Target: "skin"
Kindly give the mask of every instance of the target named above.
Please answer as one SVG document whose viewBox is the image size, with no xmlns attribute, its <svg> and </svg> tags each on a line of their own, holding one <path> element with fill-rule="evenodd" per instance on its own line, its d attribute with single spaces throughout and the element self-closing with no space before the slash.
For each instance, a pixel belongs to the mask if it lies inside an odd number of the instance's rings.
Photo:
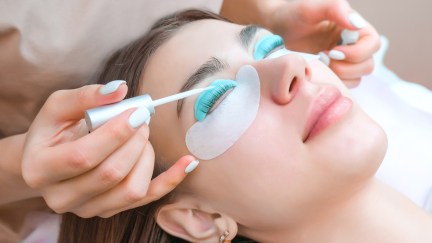
<svg viewBox="0 0 432 243">
<path fill-rule="evenodd" d="M 173 159 L 178 162 L 155 181 L 150 181 L 153 163 L 153 152 L 147 139 L 148 129 L 145 125 L 139 129 L 132 129 L 127 126 L 128 112 L 114 122 L 104 126 L 105 132 L 87 134 L 87 129 L 80 119 L 86 109 L 101 105 L 120 101 L 126 93 L 126 87 L 122 86 L 114 93 L 104 96 L 98 93 L 100 86 L 90 85 L 78 89 L 58 91 L 51 95 L 32 123 L 30 130 L 23 134 L 0 139 L 0 148 L 3 148 L 0 164 L 0 180 L 5 186 L 0 191 L 0 206 L 35 197 L 42 197 L 55 212 L 72 212 L 82 217 L 102 216 L 107 217 L 131 207 L 140 206 L 163 196 L 168 193 L 186 177 L 184 170 L 193 158 L 189 156 Z M 345 0 L 328 1 L 324 0 L 292 1 L 278 0 L 261 1 L 257 0 L 224 0 L 221 14 L 240 23 L 255 23 L 273 30 L 285 38 L 290 47 L 297 50 L 307 50 L 308 46 L 319 47 L 319 51 L 330 49 L 335 44 L 341 28 L 354 29 L 345 18 L 352 10 Z M 347 58 L 343 61 L 332 61 L 330 67 L 344 80 L 355 80 L 371 71 L 372 55 L 379 46 L 378 36 L 371 25 L 361 29 L 359 42 L 355 45 L 334 47 L 346 53 Z M 123 154 L 140 150 L 141 154 L 137 153 L 125 160 L 116 160 L 115 156 L 124 158 Z M 86 187 L 88 183 L 101 180 L 107 182 L 97 187 Z M 100 149 L 88 149 L 90 145 L 98 145 L 106 152 L 100 153 Z M 116 173 L 116 168 L 125 164 L 120 173 Z M 58 104 L 68 104 L 67 107 L 58 108 Z M 58 198 L 59 192 L 65 196 Z M 75 155 L 83 153 L 81 157 Z M 149 145 L 138 147 L 142 144 Z"/>
<path fill-rule="evenodd" d="M 233 231 L 265 241 L 269 240 L 268 236 L 306 222 L 332 201 L 346 197 L 366 184 L 378 168 L 386 150 L 386 137 L 381 128 L 373 121 L 355 104 L 338 120 L 312 138 L 304 142 L 304 129 L 312 102 L 322 90 L 333 86 L 348 98 L 347 90 L 338 77 L 326 66 L 318 61 L 307 64 L 300 56 L 288 55 L 275 59 L 256 61 L 252 56 L 254 43 L 262 36 L 271 33 L 264 30 L 258 32 L 247 51 L 242 47 L 237 36 L 243 26 L 212 20 L 203 20 L 186 25 L 172 38 L 158 49 L 148 64 L 143 75 L 142 90 L 150 93 L 154 99 L 177 93 L 190 75 L 211 57 L 219 58 L 229 64 L 229 68 L 206 78 L 198 87 L 205 87 L 215 79 L 233 79 L 239 67 L 246 64 L 252 65 L 259 73 L 261 84 L 261 97 L 259 111 L 255 120 L 242 137 L 224 154 L 210 161 L 202 161 L 199 170 L 187 178 L 178 190 L 177 204 L 178 208 L 192 208 L 196 214 L 203 213 L 205 218 L 212 214 L 220 215 L 221 222 Z M 196 97 L 185 99 L 181 115 L 177 118 L 176 103 L 159 107 L 152 119 L 150 139 L 162 164 L 188 152 L 184 140 L 187 129 L 195 123 L 193 108 Z M 208 239 L 186 224 L 180 232 L 164 223 L 173 221 L 168 205 L 160 214 L 160 222 L 165 230 L 176 235 L 187 235 L 186 239 L 196 241 Z M 215 220 L 214 227 L 209 227 L 209 235 L 221 235 L 224 230 L 217 230 L 221 223 Z"/>
<path fill-rule="evenodd" d="M 330 67 L 348 87 L 353 87 L 359 84 L 361 77 L 372 72 L 374 66 L 372 56 L 379 48 L 380 44 L 379 36 L 376 30 L 369 23 L 363 28 L 359 30 L 349 22 L 347 16 L 354 11 L 346 0 L 305 0 L 297 1 L 275 0 L 259 1 L 261 0 L 225 0 L 220 13 L 237 23 L 244 24 L 256 23 L 282 36 L 284 39 L 288 48 L 292 50 L 313 53 L 317 53 L 322 51 L 327 54 L 331 50 L 337 50 L 343 52 L 347 57 L 343 60 L 330 60 Z M 340 39 L 340 33 L 342 29 L 358 30 L 360 35 L 358 41 L 352 45 L 335 45 Z M 248 4 L 253 1 L 255 4 Z"/>
<path fill-rule="evenodd" d="M 92 217 L 96 215 L 103 217 L 109 217 L 121 211 L 128 209 L 134 204 L 138 202 L 142 205 L 161 197 L 170 191 L 186 176 L 184 169 L 194 158 L 190 156 L 184 156 L 168 170 L 155 179 L 151 180 L 154 163 L 154 153 L 151 145 L 148 141 L 148 128 L 145 124 L 136 128 L 129 126 L 128 119 L 135 109 L 128 110 L 108 122 L 90 134 L 82 116 L 87 109 L 121 100 L 125 96 L 127 89 L 126 85 L 121 85 L 115 92 L 104 95 L 100 93 L 101 85 L 89 85 L 75 90 L 67 91 L 58 91 L 51 95 L 32 124 L 26 136 L 21 166 L 23 179 L 33 190 L 34 196 L 42 196 L 50 208 L 59 213 L 72 212 L 82 217 Z M 65 104 L 60 106 L 53 104 Z"/>
</svg>

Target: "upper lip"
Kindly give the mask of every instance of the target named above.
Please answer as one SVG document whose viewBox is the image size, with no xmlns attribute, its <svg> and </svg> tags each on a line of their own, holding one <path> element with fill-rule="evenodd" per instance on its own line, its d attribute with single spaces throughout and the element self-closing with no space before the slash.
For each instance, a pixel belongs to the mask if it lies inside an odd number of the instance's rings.
<svg viewBox="0 0 432 243">
<path fill-rule="evenodd" d="M 324 86 L 313 99 L 308 109 L 307 114 L 305 128 L 303 134 L 303 141 L 307 140 L 309 136 L 311 131 L 320 118 L 331 105 L 342 96 L 341 92 L 335 87 L 331 86 Z"/>
</svg>

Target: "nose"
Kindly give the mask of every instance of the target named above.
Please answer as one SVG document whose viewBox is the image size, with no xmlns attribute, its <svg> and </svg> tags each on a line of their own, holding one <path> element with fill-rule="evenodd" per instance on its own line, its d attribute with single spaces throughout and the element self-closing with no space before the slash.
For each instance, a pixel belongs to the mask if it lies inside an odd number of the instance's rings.
<svg viewBox="0 0 432 243">
<path fill-rule="evenodd" d="M 298 54 L 289 54 L 277 58 L 262 60 L 256 63 L 255 69 L 256 68 L 260 78 L 263 92 L 269 91 L 271 97 L 277 104 L 284 105 L 290 102 L 295 95 L 298 89 L 306 82 L 310 80 L 311 73 L 310 72 L 310 68 L 306 60 Z"/>
</svg>

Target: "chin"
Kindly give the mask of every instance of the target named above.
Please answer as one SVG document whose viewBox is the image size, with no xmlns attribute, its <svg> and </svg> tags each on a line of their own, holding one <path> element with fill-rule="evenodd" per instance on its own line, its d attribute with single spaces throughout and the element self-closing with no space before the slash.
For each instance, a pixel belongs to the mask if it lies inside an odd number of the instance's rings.
<svg viewBox="0 0 432 243">
<path fill-rule="evenodd" d="M 378 124 L 374 123 L 374 126 L 369 126 L 367 132 L 364 133 L 363 138 L 356 149 L 352 149 L 352 161 L 354 162 L 352 166 L 347 165 L 346 173 L 355 178 L 369 178 L 374 176 L 381 164 L 385 156 L 387 149 L 387 143 L 388 145 L 387 137 L 384 131 Z"/>
</svg>

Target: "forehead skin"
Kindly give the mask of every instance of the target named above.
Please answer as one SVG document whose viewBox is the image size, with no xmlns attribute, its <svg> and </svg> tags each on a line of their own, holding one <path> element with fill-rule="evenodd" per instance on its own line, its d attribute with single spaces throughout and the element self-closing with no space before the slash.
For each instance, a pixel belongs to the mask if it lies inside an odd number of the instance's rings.
<svg viewBox="0 0 432 243">
<path fill-rule="evenodd" d="M 233 56 L 232 50 L 233 46 L 240 45 L 237 35 L 243 27 L 242 26 L 216 20 L 200 20 L 186 25 L 177 30 L 175 34 L 155 52 L 146 69 L 143 76 L 144 78 L 143 87 L 153 91 L 152 96 L 162 97 L 175 92 L 178 92 L 186 80 L 201 64 L 205 63 L 208 59 L 216 54 L 218 58 L 225 60 L 229 63 L 234 58 L 238 57 L 237 54 Z"/>
</svg>

